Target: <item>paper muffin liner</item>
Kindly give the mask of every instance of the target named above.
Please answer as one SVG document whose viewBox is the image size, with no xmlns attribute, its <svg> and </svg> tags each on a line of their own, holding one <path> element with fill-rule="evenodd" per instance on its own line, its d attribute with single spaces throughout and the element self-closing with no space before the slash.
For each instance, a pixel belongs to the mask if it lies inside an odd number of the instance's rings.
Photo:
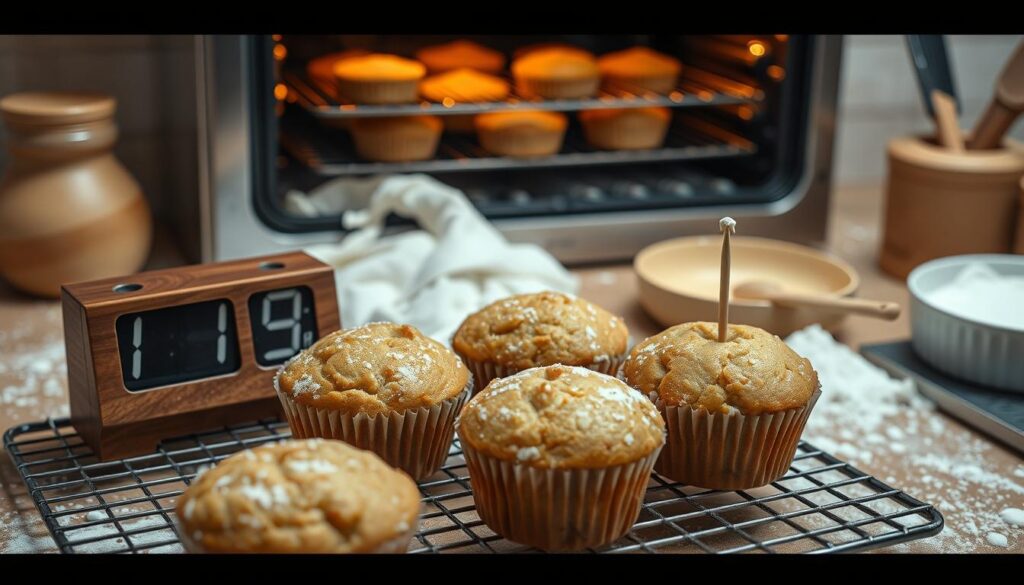
<svg viewBox="0 0 1024 585">
<path fill-rule="evenodd" d="M 419 96 L 419 79 L 382 81 L 382 80 L 365 81 L 336 78 L 335 82 L 339 93 L 345 98 L 356 104 L 392 104 L 417 103 Z"/>
<path fill-rule="evenodd" d="M 407 552 L 410 543 L 413 539 L 418 529 L 419 517 L 407 531 L 381 543 L 374 549 L 367 554 L 403 554 Z M 185 552 L 192 554 L 205 554 L 206 552 L 201 546 L 192 539 L 186 530 L 182 527 L 180 522 L 175 522 L 174 527 Z"/>
<path fill-rule="evenodd" d="M 425 160 L 433 157 L 437 149 L 442 131 L 442 125 L 438 124 L 437 128 L 417 128 L 412 131 L 393 128 L 384 130 L 368 129 L 360 129 L 353 124 L 349 130 L 359 156 L 365 159 L 374 161 L 395 162 Z"/>
<path fill-rule="evenodd" d="M 639 75 L 626 77 L 607 75 L 602 85 L 608 90 L 614 92 L 626 91 L 630 93 L 639 94 L 650 92 L 662 95 L 667 95 L 676 87 L 677 75 Z"/>
<path fill-rule="evenodd" d="M 279 388 L 275 378 L 275 387 L 294 439 L 320 438 L 341 440 L 354 446 L 374 452 L 392 466 L 403 470 L 418 482 L 434 473 L 445 463 L 454 434 L 456 417 L 471 396 L 474 382 L 470 371 L 470 378 L 465 388 L 453 397 L 429 407 L 414 408 L 403 411 L 393 411 L 372 416 L 365 413 L 353 414 L 331 409 L 324 409 L 298 403 Z"/>
<path fill-rule="evenodd" d="M 596 94 L 600 84 L 600 76 L 596 76 L 571 79 L 549 79 L 536 77 L 520 76 L 516 77 L 516 85 L 519 92 L 528 96 L 533 96 L 550 99 L 575 99 L 591 97 Z"/>
<path fill-rule="evenodd" d="M 475 382 L 475 386 L 473 390 L 474 395 L 487 386 L 492 380 L 509 376 L 527 368 L 520 368 L 484 361 L 477 361 L 466 357 L 459 355 L 471 373 Z M 573 364 L 601 373 L 616 377 L 622 365 L 628 356 L 627 352 L 619 355 L 609 357 L 609 359 L 589 364 Z"/>
<path fill-rule="evenodd" d="M 468 442 L 462 441 L 478 516 L 493 530 L 510 540 L 544 550 L 569 551 L 601 546 L 612 542 L 629 532 L 638 517 L 654 463 L 661 449 L 657 449 L 644 458 L 630 463 L 598 469 L 554 469 L 536 468 L 510 461 L 506 461 L 475 451 Z"/>
<path fill-rule="evenodd" d="M 644 149 L 659 148 L 664 142 L 671 120 L 658 120 L 640 125 L 623 123 L 622 119 L 618 117 L 611 119 L 594 121 L 581 117 L 580 121 L 584 132 L 584 136 L 588 143 L 598 148 L 611 150 L 626 149 Z M 628 112 L 620 112 L 619 116 L 628 114 Z"/>
<path fill-rule="evenodd" d="M 711 489 L 730 490 L 748 489 L 765 485 L 783 476 L 791 466 L 805 423 L 821 392 L 820 388 L 815 390 L 806 406 L 776 412 L 754 415 L 711 413 L 703 409 L 692 409 L 687 406 L 665 406 L 656 402 L 667 425 L 667 440 L 654 469 L 661 475 L 684 484 Z"/>
</svg>

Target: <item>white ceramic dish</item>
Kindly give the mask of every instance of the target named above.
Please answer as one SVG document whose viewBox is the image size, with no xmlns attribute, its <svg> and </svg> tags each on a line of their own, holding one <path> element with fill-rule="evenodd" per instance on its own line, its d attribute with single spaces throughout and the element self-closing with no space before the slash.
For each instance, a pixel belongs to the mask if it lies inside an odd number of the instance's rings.
<svg viewBox="0 0 1024 585">
<path fill-rule="evenodd" d="M 640 303 L 649 314 L 663 325 L 668 326 L 691 321 L 717 321 L 717 315 L 722 237 L 717 235 L 676 238 L 654 244 L 639 252 L 634 261 L 634 268 L 638 278 Z M 731 283 L 735 286 L 746 281 L 763 281 L 779 284 L 789 291 L 843 297 L 852 296 L 859 285 L 859 278 L 854 268 L 838 258 L 798 244 L 756 237 L 735 236 L 731 240 L 732 270 Z M 796 308 L 777 307 L 766 301 L 734 298 L 730 302 L 730 322 L 756 326 L 782 337 L 815 322 L 827 329 L 834 331 L 846 316 L 842 313 L 806 307 Z"/>
<path fill-rule="evenodd" d="M 1001 275 L 1024 276 L 1024 255 L 977 254 L 946 257 L 924 263 L 913 270 L 907 280 L 911 298 L 912 345 L 920 357 L 938 370 L 969 381 L 999 389 L 1024 392 L 1024 330 L 975 321 L 955 314 L 956 307 L 942 307 L 929 300 L 930 293 L 954 279 L 967 265 L 977 262 L 985 264 Z M 1024 297 L 1018 301 L 1024 303 Z"/>
</svg>

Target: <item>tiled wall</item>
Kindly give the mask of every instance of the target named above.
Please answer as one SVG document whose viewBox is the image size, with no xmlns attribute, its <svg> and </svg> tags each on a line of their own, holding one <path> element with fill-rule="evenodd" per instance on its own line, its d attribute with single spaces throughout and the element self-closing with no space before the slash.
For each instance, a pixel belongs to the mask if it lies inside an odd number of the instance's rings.
<svg viewBox="0 0 1024 585">
<path fill-rule="evenodd" d="M 853 36 L 844 38 L 843 66 L 840 93 L 841 99 L 836 141 L 834 174 L 837 183 L 875 183 L 884 177 L 886 142 L 893 136 L 917 133 L 934 133 L 934 128 L 922 105 L 910 56 L 903 36 Z M 955 84 L 961 102 L 963 127 L 971 128 L 992 95 L 995 80 L 1006 59 L 1021 40 L 1022 36 L 976 35 L 951 35 L 946 38 Z M 1011 130 L 1011 137 L 1024 140 L 1024 122 L 1018 122 Z"/>
<path fill-rule="evenodd" d="M 194 38 L 190 36 L 0 36 L 0 95 L 31 89 L 78 89 L 106 91 L 118 97 L 121 138 L 116 152 L 141 183 L 158 212 L 175 211 L 174 199 L 195 196 L 195 119 Z M 903 36 L 850 36 L 845 39 L 839 123 L 835 156 L 835 176 L 838 183 L 878 182 L 885 173 L 885 141 L 898 134 L 929 132 L 932 127 L 922 108 Z M 955 79 L 962 102 L 965 126 L 971 126 L 990 95 L 995 76 L 1021 36 L 948 36 Z M 1012 135 L 1024 140 L 1024 122 L 1016 124 Z M 5 155 L 0 148 L 0 167 Z"/>
</svg>

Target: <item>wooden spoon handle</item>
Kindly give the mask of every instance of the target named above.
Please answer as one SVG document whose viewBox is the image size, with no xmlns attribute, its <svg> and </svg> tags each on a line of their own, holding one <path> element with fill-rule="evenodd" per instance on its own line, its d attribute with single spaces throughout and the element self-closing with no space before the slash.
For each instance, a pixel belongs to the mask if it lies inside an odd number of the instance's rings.
<svg viewBox="0 0 1024 585">
<path fill-rule="evenodd" d="M 1019 112 L 1008 108 L 997 100 L 992 100 L 977 123 L 967 146 L 971 150 L 980 150 L 991 149 L 999 147 L 1003 138 L 1018 116 Z"/>
<path fill-rule="evenodd" d="M 947 148 L 955 152 L 964 152 L 964 142 L 959 125 L 955 102 L 950 95 L 940 90 L 932 90 L 931 99 L 937 125 L 940 142 Z"/>
<path fill-rule="evenodd" d="M 800 306 L 875 317 L 893 321 L 899 316 L 901 309 L 898 303 L 863 299 L 824 297 L 826 296 L 803 295 L 792 293 L 774 293 L 764 295 L 764 298 L 780 306 L 798 307 Z"/>
</svg>

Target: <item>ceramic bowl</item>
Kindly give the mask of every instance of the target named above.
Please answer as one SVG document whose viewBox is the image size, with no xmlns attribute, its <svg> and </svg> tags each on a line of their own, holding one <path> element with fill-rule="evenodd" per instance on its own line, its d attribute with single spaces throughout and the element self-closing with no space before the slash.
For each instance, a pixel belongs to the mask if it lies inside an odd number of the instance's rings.
<svg viewBox="0 0 1024 585">
<path fill-rule="evenodd" d="M 633 261 L 638 278 L 640 303 L 653 318 L 665 326 L 692 321 L 717 321 L 721 250 L 722 238 L 717 235 L 678 238 L 656 243 L 642 250 Z M 853 267 L 838 258 L 798 244 L 763 238 L 735 236 L 731 238 L 731 254 L 732 260 L 731 283 L 734 287 L 746 281 L 756 280 L 775 283 L 792 292 L 832 295 L 838 297 L 852 296 L 859 285 L 859 276 Z M 776 307 L 767 301 L 738 299 L 733 296 L 730 305 L 729 322 L 756 326 L 781 336 L 815 323 L 829 330 L 835 330 L 845 318 L 845 314 L 817 309 Z"/>
<path fill-rule="evenodd" d="M 950 282 L 969 264 L 982 263 L 1001 275 L 1024 277 L 1024 256 L 1004 254 L 975 254 L 946 257 L 927 262 L 915 268 L 907 278 L 911 299 L 912 346 L 920 357 L 938 370 L 962 379 L 998 389 L 1024 392 L 1024 330 L 970 319 L 958 314 L 958 307 L 942 306 L 935 303 L 930 294 L 943 285 Z M 1021 310 L 1020 305 L 1024 300 L 1019 298 L 1016 306 L 1007 306 L 1005 310 Z"/>
</svg>

